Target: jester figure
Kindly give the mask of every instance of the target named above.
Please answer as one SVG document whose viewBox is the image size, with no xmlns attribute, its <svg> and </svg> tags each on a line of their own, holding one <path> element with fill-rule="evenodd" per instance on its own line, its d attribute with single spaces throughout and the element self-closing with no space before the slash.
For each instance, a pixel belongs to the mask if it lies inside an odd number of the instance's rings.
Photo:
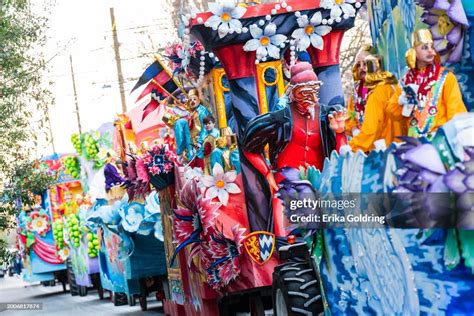
<svg viewBox="0 0 474 316">
<path fill-rule="evenodd" d="M 432 34 L 428 29 L 421 29 L 412 33 L 412 47 L 406 52 L 406 61 L 410 71 L 401 79 L 402 92 L 393 96 L 387 109 L 388 113 L 397 121 L 406 121 L 408 126 L 408 136 L 417 138 L 425 136 L 430 137 L 441 126 L 458 114 L 467 111 L 462 99 L 462 95 L 456 78 L 454 74 L 441 66 L 439 55 L 435 49 Z"/>
<path fill-rule="evenodd" d="M 260 115 L 252 119 L 248 124 L 245 131 L 243 141 L 244 155 L 251 163 L 267 180 L 273 194 L 280 189 L 277 185 L 285 181 L 292 181 L 299 182 L 299 178 L 294 176 L 300 174 L 299 169 L 314 166 L 319 170 L 323 169 L 324 160 L 334 149 L 338 150 L 341 146 L 346 144 L 346 136 L 344 132 L 344 122 L 347 116 L 340 106 L 330 107 L 319 105 L 318 94 L 321 84 L 310 63 L 300 62 L 291 68 L 291 77 L 290 86 L 287 92 L 290 100 L 290 105 L 281 110 Z M 268 230 L 273 230 L 277 237 L 285 237 L 291 232 L 287 230 L 281 201 L 277 198 L 272 198 L 273 216 L 269 216 L 269 221 L 273 221 L 273 225 L 268 225 Z M 264 147 L 269 146 L 270 165 L 267 164 L 264 154 Z"/>
<path fill-rule="evenodd" d="M 199 97 L 198 91 L 194 89 L 191 89 L 188 94 L 187 109 L 183 109 L 183 105 L 178 104 L 172 109 L 173 113 L 169 113 L 164 119 L 165 123 L 174 129 L 177 148 L 177 154 L 181 155 L 185 152 L 188 160 L 192 160 L 194 152 L 194 148 L 193 144 L 198 141 L 199 137 L 201 136 L 201 132 L 204 133 L 203 125 L 203 119 L 211 115 L 210 111 L 203 105 Z"/>
</svg>

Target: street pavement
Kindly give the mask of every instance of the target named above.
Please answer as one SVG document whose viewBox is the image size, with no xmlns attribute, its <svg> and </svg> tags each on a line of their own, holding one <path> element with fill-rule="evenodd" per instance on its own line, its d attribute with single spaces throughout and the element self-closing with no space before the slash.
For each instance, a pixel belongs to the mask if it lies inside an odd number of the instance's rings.
<svg viewBox="0 0 474 316">
<path fill-rule="evenodd" d="M 0 316 L 17 315 L 37 315 L 52 316 L 56 315 L 79 316 L 123 315 L 164 315 L 161 307 L 161 303 L 157 302 L 153 294 L 148 297 L 148 311 L 144 312 L 141 311 L 138 301 L 136 306 L 131 307 L 127 305 L 115 307 L 112 302 L 108 299 L 108 293 L 105 293 L 105 300 L 100 300 L 96 291 L 91 289 L 86 297 L 71 296 L 69 292 L 63 292 L 62 285 L 50 286 L 45 287 L 38 283 L 27 283 L 17 276 L 11 277 L 6 276 L 0 279 L 0 303 L 43 303 L 42 310 L 6 310 L 0 309 Z"/>
</svg>

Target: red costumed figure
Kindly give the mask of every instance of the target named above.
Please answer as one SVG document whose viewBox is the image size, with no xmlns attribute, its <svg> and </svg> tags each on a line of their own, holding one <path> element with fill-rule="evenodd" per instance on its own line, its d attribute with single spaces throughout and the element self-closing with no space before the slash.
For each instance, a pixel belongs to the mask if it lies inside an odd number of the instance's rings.
<svg viewBox="0 0 474 316">
<path fill-rule="evenodd" d="M 281 110 L 257 116 L 250 121 L 246 129 L 243 142 L 244 154 L 256 169 L 265 176 L 274 194 L 279 189 L 278 184 L 285 182 L 301 183 L 299 176 L 301 167 L 307 169 L 310 165 L 322 171 L 325 157 L 329 156 L 333 149 L 338 150 L 341 146 L 347 144 L 344 129 L 346 114 L 341 106 L 324 106 L 319 104 L 318 95 L 321 83 L 309 63 L 301 62 L 291 68 L 291 78 L 290 87 L 287 93 L 290 100 L 290 105 Z M 273 217 L 269 222 L 267 230 L 273 230 L 277 236 L 286 236 L 290 233 L 287 229 L 281 202 L 278 198 L 274 197 L 272 201 Z M 264 148 L 268 143 L 269 149 L 270 166 L 268 165 L 264 156 Z"/>
</svg>

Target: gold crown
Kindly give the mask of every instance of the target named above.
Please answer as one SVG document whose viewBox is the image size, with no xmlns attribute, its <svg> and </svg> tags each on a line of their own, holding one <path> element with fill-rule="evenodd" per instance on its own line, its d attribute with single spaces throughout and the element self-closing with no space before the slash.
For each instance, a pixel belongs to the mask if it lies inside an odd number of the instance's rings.
<svg viewBox="0 0 474 316">
<path fill-rule="evenodd" d="M 432 44 L 434 43 L 431 31 L 427 29 L 421 29 L 412 33 L 412 48 L 408 49 L 405 55 L 406 63 L 409 68 L 412 69 L 416 68 L 416 53 L 415 48 L 420 45 L 425 44 Z M 438 52 L 435 57 L 436 62 L 439 63 L 441 62 Z"/>
<path fill-rule="evenodd" d="M 383 59 L 382 56 L 378 55 L 368 55 L 364 60 L 366 64 L 367 70 L 367 74 L 373 74 L 379 72 L 384 71 Z"/>
<path fill-rule="evenodd" d="M 412 34 L 412 47 L 414 48 L 420 45 L 425 44 L 429 44 L 434 43 L 432 34 L 430 30 L 428 29 L 419 29 L 421 30 L 414 31 Z"/>
<path fill-rule="evenodd" d="M 368 53 L 370 57 L 370 55 L 374 55 L 376 54 L 376 50 L 372 45 L 368 44 L 363 44 L 360 48 L 356 56 L 356 57 L 363 53 Z M 359 67 L 357 63 L 355 64 L 354 64 L 352 68 L 353 79 L 354 81 L 358 81 L 362 78 L 359 78 L 359 73 L 358 75 Z"/>
</svg>

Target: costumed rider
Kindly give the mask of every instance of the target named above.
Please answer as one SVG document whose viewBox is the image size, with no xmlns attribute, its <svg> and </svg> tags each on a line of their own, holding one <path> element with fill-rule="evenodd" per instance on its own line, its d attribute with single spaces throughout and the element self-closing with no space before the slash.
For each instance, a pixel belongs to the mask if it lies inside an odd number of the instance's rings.
<svg viewBox="0 0 474 316">
<path fill-rule="evenodd" d="M 346 114 L 342 106 L 328 106 L 320 105 L 318 95 L 321 84 L 311 65 L 306 62 L 299 62 L 291 68 L 291 77 L 290 86 L 287 92 L 290 101 L 290 105 L 281 110 L 260 115 L 252 119 L 247 125 L 242 142 L 244 155 L 258 171 L 266 177 L 273 194 L 279 190 L 278 184 L 292 186 L 292 183 L 298 183 L 298 188 L 301 187 L 300 168 L 306 169 L 312 166 L 322 171 L 325 158 L 329 156 L 332 151 L 346 144 L 346 137 L 344 130 Z M 283 211 L 283 206 L 280 199 L 276 197 L 272 198 L 273 219 L 273 226 L 267 229 L 273 229 L 277 237 L 283 237 L 288 235 L 287 225 Z M 269 150 L 270 166 L 268 165 L 264 156 L 264 149 L 268 144 Z M 309 183 L 304 189 L 310 194 L 316 194 Z"/>
<path fill-rule="evenodd" d="M 199 93 L 197 89 L 191 89 L 188 94 L 189 99 L 188 100 L 188 107 L 191 113 L 190 127 L 191 135 L 193 142 L 197 142 L 200 139 L 201 135 L 205 133 L 205 129 L 203 128 L 204 124 L 204 119 L 209 116 L 211 116 L 211 113 L 207 107 L 203 105 L 201 100 L 199 96 Z"/>
<path fill-rule="evenodd" d="M 408 136 L 417 138 L 422 137 L 431 137 L 437 129 L 458 114 L 467 111 L 462 99 L 462 95 L 455 75 L 440 64 L 440 57 L 435 49 L 432 34 L 428 29 L 421 29 L 412 33 L 412 47 L 406 52 L 406 60 L 409 70 L 401 81 L 402 92 L 392 97 L 387 111 L 392 118 L 397 121 L 405 121 L 408 126 Z"/>
<path fill-rule="evenodd" d="M 346 121 L 346 135 L 350 137 L 357 136 L 360 132 L 361 127 L 364 119 L 364 114 L 366 106 L 367 92 L 367 88 L 364 84 L 367 69 L 366 68 L 365 58 L 376 53 L 374 48 L 370 45 L 367 44 L 362 46 L 355 58 L 355 63 L 352 70 L 354 83 L 354 90 L 348 101 L 347 111 L 348 117 Z"/>
<path fill-rule="evenodd" d="M 193 149 L 191 135 L 189 126 L 190 112 L 186 107 L 186 103 L 184 99 L 177 97 L 179 98 L 172 98 L 168 104 L 167 111 L 164 115 L 163 118 L 164 123 L 173 129 L 175 137 L 176 143 L 176 151 L 178 156 L 180 156 L 184 153 L 186 153 L 187 160 L 191 160 L 193 155 Z M 181 96 L 184 98 L 184 95 Z"/>
<path fill-rule="evenodd" d="M 195 89 L 191 89 L 188 94 L 187 108 L 183 110 L 183 104 L 176 102 L 178 105 L 170 110 L 173 111 L 164 117 L 164 121 L 168 126 L 173 127 L 175 134 L 177 149 L 177 153 L 180 157 L 184 152 L 188 161 L 195 160 L 191 164 L 196 167 L 203 167 L 203 162 L 201 158 L 195 159 L 195 152 L 193 144 L 197 143 L 201 134 L 204 133 L 203 124 L 204 118 L 211 115 L 211 113 L 202 103 L 199 97 L 199 92 Z"/>
<path fill-rule="evenodd" d="M 400 122 L 393 122 L 385 111 L 389 104 L 391 97 L 399 92 L 398 82 L 395 76 L 390 72 L 384 70 L 382 57 L 378 55 L 373 55 L 365 58 L 366 69 L 367 71 L 363 85 L 367 88 L 367 100 L 365 106 L 364 118 L 359 132 L 349 143 L 353 151 L 360 150 L 364 152 L 369 152 L 375 149 L 384 150 L 390 144 L 403 134 Z"/>
<path fill-rule="evenodd" d="M 104 168 L 105 187 L 107 200 L 109 205 L 112 205 L 114 202 L 122 199 L 126 192 L 125 185 L 125 180 L 120 174 L 115 163 L 115 158 L 113 153 L 109 152 L 107 155 L 106 164 Z"/>
<path fill-rule="evenodd" d="M 216 139 L 220 137 L 219 129 L 215 128 L 215 119 L 211 114 L 203 119 L 203 122 L 204 128 L 199 135 L 197 142 L 196 141 L 195 147 L 198 148 L 197 153 L 196 151 L 196 156 L 201 159 L 204 159 L 203 145 L 208 137 L 212 137 Z"/>
<path fill-rule="evenodd" d="M 211 160 L 210 158 L 211 167 L 211 171 L 216 163 L 220 164 L 223 168 L 225 172 L 232 170 L 236 170 L 237 174 L 241 172 L 240 159 L 238 149 L 236 136 L 229 127 L 222 130 L 223 135 L 216 140 L 216 147 L 211 154 Z"/>
</svg>

